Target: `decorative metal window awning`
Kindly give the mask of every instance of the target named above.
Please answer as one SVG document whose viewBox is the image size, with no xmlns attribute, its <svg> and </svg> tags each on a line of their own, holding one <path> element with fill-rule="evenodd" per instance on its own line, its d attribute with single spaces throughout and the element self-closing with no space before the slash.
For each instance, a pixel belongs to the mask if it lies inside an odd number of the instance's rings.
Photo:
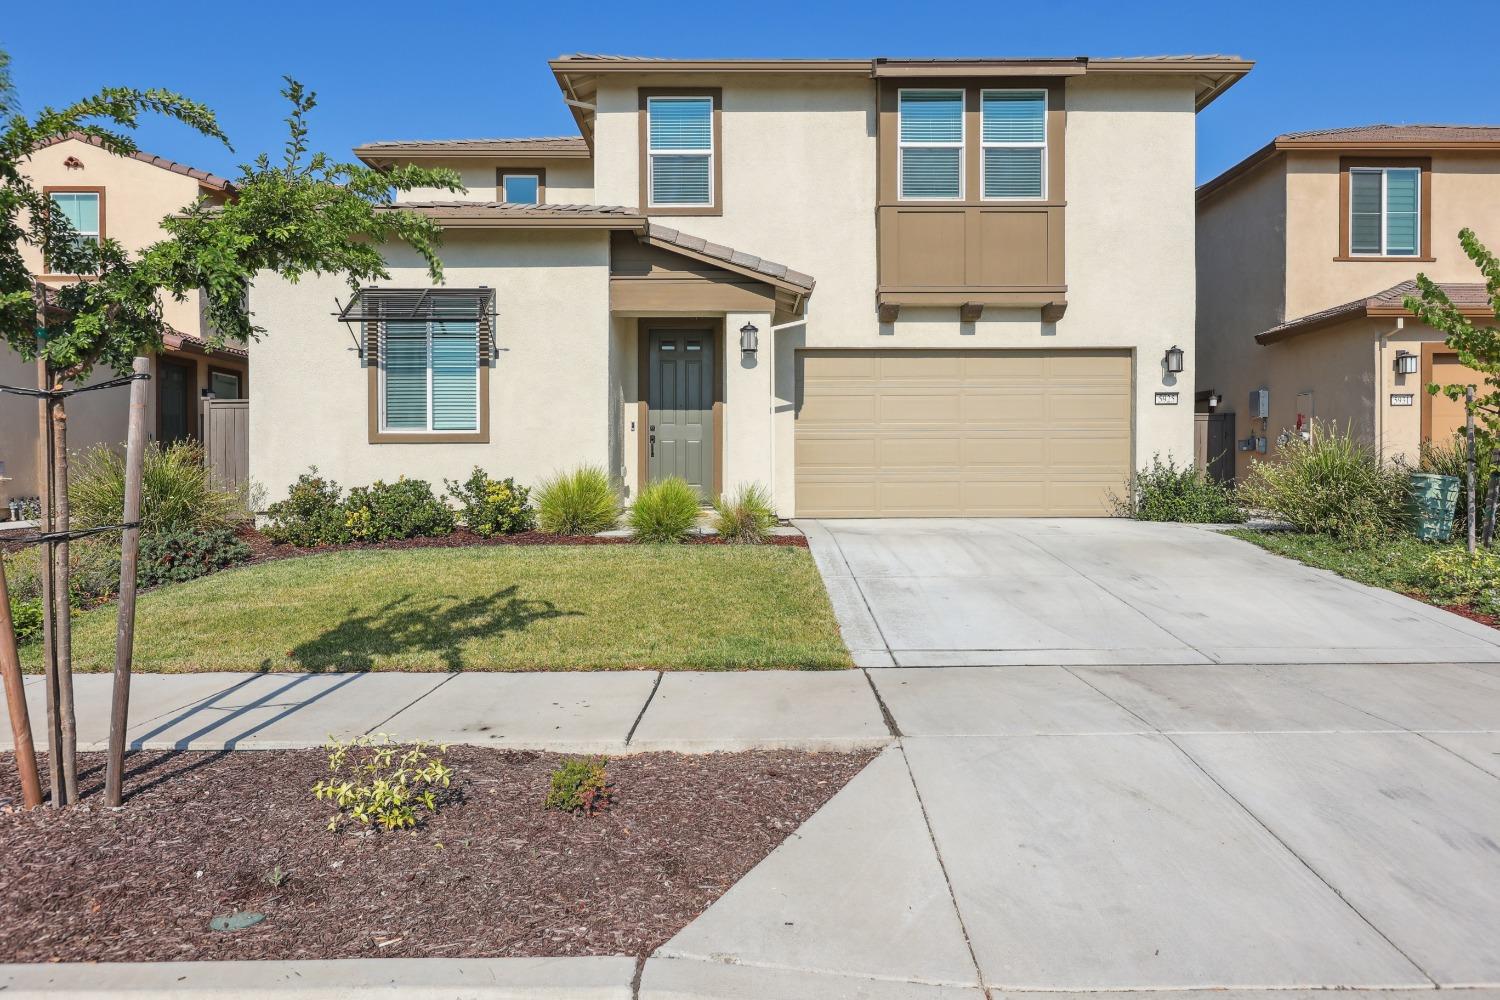
<svg viewBox="0 0 1500 1000">
<path fill-rule="evenodd" d="M 493 359 L 493 318 L 496 314 L 494 289 L 481 285 L 476 288 L 366 288 L 358 290 L 346 306 L 334 299 L 340 310 L 334 315 L 348 327 L 360 358 L 365 361 L 379 356 L 380 324 L 386 322 L 423 322 L 427 321 L 472 322 L 477 323 L 481 364 Z M 357 332 L 355 323 L 364 329 Z"/>
<path fill-rule="evenodd" d="M 482 286 L 476 288 L 433 288 L 411 289 L 389 288 L 366 288 L 358 290 L 347 305 L 341 305 L 337 317 L 343 323 L 358 323 L 385 321 L 468 320 L 478 321 L 495 315 L 494 289 Z"/>
</svg>

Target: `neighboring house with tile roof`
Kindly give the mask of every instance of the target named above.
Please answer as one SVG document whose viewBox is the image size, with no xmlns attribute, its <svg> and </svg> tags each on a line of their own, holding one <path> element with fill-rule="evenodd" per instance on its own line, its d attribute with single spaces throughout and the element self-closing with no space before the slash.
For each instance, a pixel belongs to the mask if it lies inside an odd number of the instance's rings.
<svg viewBox="0 0 1500 1000">
<path fill-rule="evenodd" d="M 1274 455 L 1280 442 L 1305 431 L 1310 419 L 1350 426 L 1388 459 L 1416 460 L 1423 441 L 1447 442 L 1464 421 L 1463 405 L 1425 391 L 1428 384 L 1457 384 L 1483 380 L 1460 365 L 1439 334 L 1416 320 L 1401 304 L 1420 272 L 1445 285 L 1458 305 L 1477 316 L 1492 317 L 1475 269 L 1458 245 L 1458 231 L 1469 226 L 1492 248 L 1500 248 L 1500 126 L 1380 124 L 1284 134 L 1198 189 L 1198 397 L 1219 396 L 1217 421 L 1233 421 L 1231 464 L 1242 475 L 1253 458 Z"/>
<path fill-rule="evenodd" d="M 143 151 L 124 156 L 104 150 L 93 137 L 81 134 L 58 139 L 35 149 L 25 162 L 25 172 L 86 238 L 108 237 L 119 241 L 127 251 L 136 251 L 166 236 L 159 223 L 201 197 L 220 202 L 234 194 L 232 184 L 222 177 Z M 195 294 L 180 302 L 168 298 L 163 304 L 167 349 L 153 360 L 153 377 L 148 398 L 148 433 L 160 440 L 201 439 L 204 394 L 214 393 L 220 398 L 244 397 L 248 390 L 248 353 L 237 345 L 208 351 L 199 299 Z M 33 497 L 40 491 L 36 471 L 37 413 L 33 399 L 0 393 L 0 510 L 11 497 Z M 123 441 L 129 390 L 116 389 L 75 395 L 67 403 L 70 450 L 78 451 L 99 443 L 114 445 Z M 37 381 L 35 366 L 0 344 L 0 384 L 35 387 Z M 73 276 L 50 274 L 37 247 L 21 246 L 22 258 L 43 289 L 75 281 Z M 95 378 L 111 378 L 114 372 L 102 371 Z"/>
<path fill-rule="evenodd" d="M 1193 180 L 1196 113 L 1252 68 L 1226 55 L 1119 59 L 662 59 L 572 54 L 549 64 L 578 134 L 558 137 L 372 141 L 354 150 L 370 166 L 418 163 L 458 170 L 468 192 L 409 191 L 399 203 L 441 222 L 446 283 L 434 289 L 410 252 L 390 249 L 391 279 L 352 298 L 337 280 L 258 281 L 251 306 L 270 334 L 255 345 L 258 408 L 301 417 L 253 422 L 250 473 L 274 501 L 309 464 L 349 486 L 400 476 L 461 478 L 474 465 L 533 484 L 563 467 L 600 465 L 631 498 L 650 480 L 680 474 L 706 498 L 749 482 L 767 486 L 781 515 L 1099 515 L 1134 467 L 1154 454 L 1191 455 L 1191 370 L 1168 371 L 1167 350 L 1190 345 L 1193 329 Z"/>
</svg>

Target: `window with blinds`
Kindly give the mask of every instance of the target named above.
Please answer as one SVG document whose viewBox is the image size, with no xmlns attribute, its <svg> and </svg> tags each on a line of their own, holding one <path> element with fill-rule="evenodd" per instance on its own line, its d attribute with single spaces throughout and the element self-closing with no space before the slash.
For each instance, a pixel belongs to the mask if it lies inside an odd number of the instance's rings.
<svg viewBox="0 0 1500 1000">
<path fill-rule="evenodd" d="M 982 198 L 1007 201 L 1045 198 L 1047 91 L 1039 90 L 986 90 L 981 93 Z"/>
<path fill-rule="evenodd" d="M 647 102 L 648 163 L 649 205 L 662 207 L 711 206 L 714 200 L 713 180 L 714 132 L 713 97 L 705 96 L 650 97 Z"/>
<path fill-rule="evenodd" d="M 382 381 L 382 429 L 397 432 L 477 431 L 479 427 L 479 349 L 478 324 L 472 320 L 435 320 L 425 321 L 386 321 L 381 331 Z"/>
<path fill-rule="evenodd" d="M 101 195 L 96 191 L 85 192 L 77 191 L 51 191 L 49 195 L 53 210 L 66 219 L 74 232 L 74 240 L 79 244 L 88 243 L 98 245 L 102 236 L 101 215 Z M 66 266 L 62 260 L 56 262 L 48 261 L 49 269 Z M 67 257 L 65 253 L 58 257 Z"/>
<path fill-rule="evenodd" d="M 1387 168 L 1351 168 L 1349 179 L 1349 255 L 1370 256 L 1417 256 L 1420 251 L 1420 169 L 1413 167 Z"/>
<path fill-rule="evenodd" d="M 910 200 L 959 200 L 963 198 L 964 90 L 924 90 L 902 89 L 899 94 L 899 176 L 900 198 Z"/>
</svg>

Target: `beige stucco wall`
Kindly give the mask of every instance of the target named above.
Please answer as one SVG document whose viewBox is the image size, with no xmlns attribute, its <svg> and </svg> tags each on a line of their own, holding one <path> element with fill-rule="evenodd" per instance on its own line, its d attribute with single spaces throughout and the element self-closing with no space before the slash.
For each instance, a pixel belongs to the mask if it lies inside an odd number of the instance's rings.
<svg viewBox="0 0 1500 1000">
<path fill-rule="evenodd" d="M 811 273 L 818 281 L 807 321 L 768 336 L 762 323 L 761 358 L 742 374 L 773 379 L 769 444 L 758 441 L 759 418 L 747 421 L 733 401 L 726 406 L 726 484 L 754 480 L 773 487 L 780 513 L 793 515 L 795 358 L 798 349 L 831 347 L 952 349 L 1125 347 L 1135 349 L 1137 456 L 1191 457 L 1193 368 L 1172 380 L 1161 369 L 1162 354 L 1174 344 L 1190 349 L 1193 335 L 1193 201 L 1194 118 L 1191 83 L 1082 78 L 1070 83 L 1067 143 L 1067 263 L 1070 309 L 1058 324 L 1042 324 L 1037 310 L 989 309 L 977 323 L 960 323 L 956 309 L 906 309 L 895 324 L 880 324 L 876 318 L 875 149 L 874 83 L 865 79 L 776 77 L 683 79 L 642 76 L 626 80 L 604 79 L 597 99 L 596 196 L 602 203 L 633 204 L 639 201 L 638 88 L 649 86 L 722 86 L 723 216 L 663 217 L 662 223 Z M 1156 390 L 1179 390 L 1181 402 L 1175 407 L 1153 405 Z M 741 362 L 732 337 L 742 322 L 731 317 L 727 372 Z"/>
<path fill-rule="evenodd" d="M 455 200 L 488 202 L 497 200 L 497 171 L 502 164 L 515 167 L 518 171 L 537 168 L 545 169 L 545 185 L 544 202 L 554 204 L 593 204 L 593 168 L 590 160 L 568 159 L 528 162 L 524 166 L 514 161 L 507 163 L 500 158 L 480 160 L 466 159 L 423 161 L 423 166 L 452 168 L 458 172 L 467 192 L 453 192 L 436 188 L 415 188 L 408 192 L 398 192 L 398 201 Z"/>
<path fill-rule="evenodd" d="M 250 476 L 274 502 L 311 463 L 346 487 L 405 476 L 426 479 L 441 491 L 443 478 L 463 478 L 474 465 L 532 486 L 559 469 L 582 463 L 610 465 L 610 324 L 608 304 L 608 239 L 603 232 L 450 232 L 442 251 L 448 287 L 488 286 L 497 290 L 496 359 L 490 373 L 490 440 L 488 444 L 368 443 L 368 381 L 349 331 L 332 316 L 335 297 L 346 301 L 349 288 L 336 278 L 309 278 L 294 286 L 264 274 L 252 290 L 251 306 L 267 335 L 251 348 L 256 386 L 250 421 Z M 389 287 L 425 287 L 431 282 L 411 253 L 392 249 Z"/>
</svg>

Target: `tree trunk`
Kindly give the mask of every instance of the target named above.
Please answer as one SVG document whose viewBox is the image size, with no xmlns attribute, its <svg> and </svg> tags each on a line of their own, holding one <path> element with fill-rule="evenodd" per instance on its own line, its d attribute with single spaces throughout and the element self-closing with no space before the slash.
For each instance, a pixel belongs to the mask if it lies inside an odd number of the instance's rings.
<svg viewBox="0 0 1500 1000">
<path fill-rule="evenodd" d="M 50 803 L 55 808 L 64 804 L 64 790 L 61 767 L 62 743 L 58 709 L 58 676 L 56 652 L 54 556 L 54 543 L 49 541 L 42 544 L 40 573 L 43 605 L 43 660 L 46 709 Z M 38 436 L 39 528 L 42 534 L 50 534 L 54 528 L 52 435 L 51 430 L 51 400 L 39 397 Z M 38 388 L 44 391 L 51 389 L 51 375 L 44 357 L 38 356 Z M 39 350 L 46 345 L 38 337 Z"/>
<path fill-rule="evenodd" d="M 77 739 L 71 655 L 71 600 L 69 556 L 69 543 L 63 539 L 56 547 L 54 576 L 56 585 L 59 710 L 63 749 L 62 765 L 66 804 L 75 804 L 78 799 L 77 776 Z M 55 401 L 53 414 L 55 483 L 54 488 L 58 530 L 64 533 L 70 529 L 70 509 L 68 495 L 69 478 L 67 452 L 66 412 L 63 400 Z"/>
<path fill-rule="evenodd" d="M 132 526 L 140 520 L 143 460 L 148 383 L 144 377 L 131 382 L 126 452 L 123 521 L 120 579 L 108 761 L 106 776 L 106 805 L 118 807 L 123 804 L 123 773 L 128 714 L 137 586 L 137 569 L 140 529 Z M 134 374 L 141 376 L 149 373 L 150 359 L 136 356 L 133 364 Z"/>
<path fill-rule="evenodd" d="M 42 804 L 42 795 L 18 650 L 10 608 L 4 560 L 0 557 L 0 668 L 14 742 L 15 761 L 22 788 L 22 801 L 29 810 Z"/>
</svg>

